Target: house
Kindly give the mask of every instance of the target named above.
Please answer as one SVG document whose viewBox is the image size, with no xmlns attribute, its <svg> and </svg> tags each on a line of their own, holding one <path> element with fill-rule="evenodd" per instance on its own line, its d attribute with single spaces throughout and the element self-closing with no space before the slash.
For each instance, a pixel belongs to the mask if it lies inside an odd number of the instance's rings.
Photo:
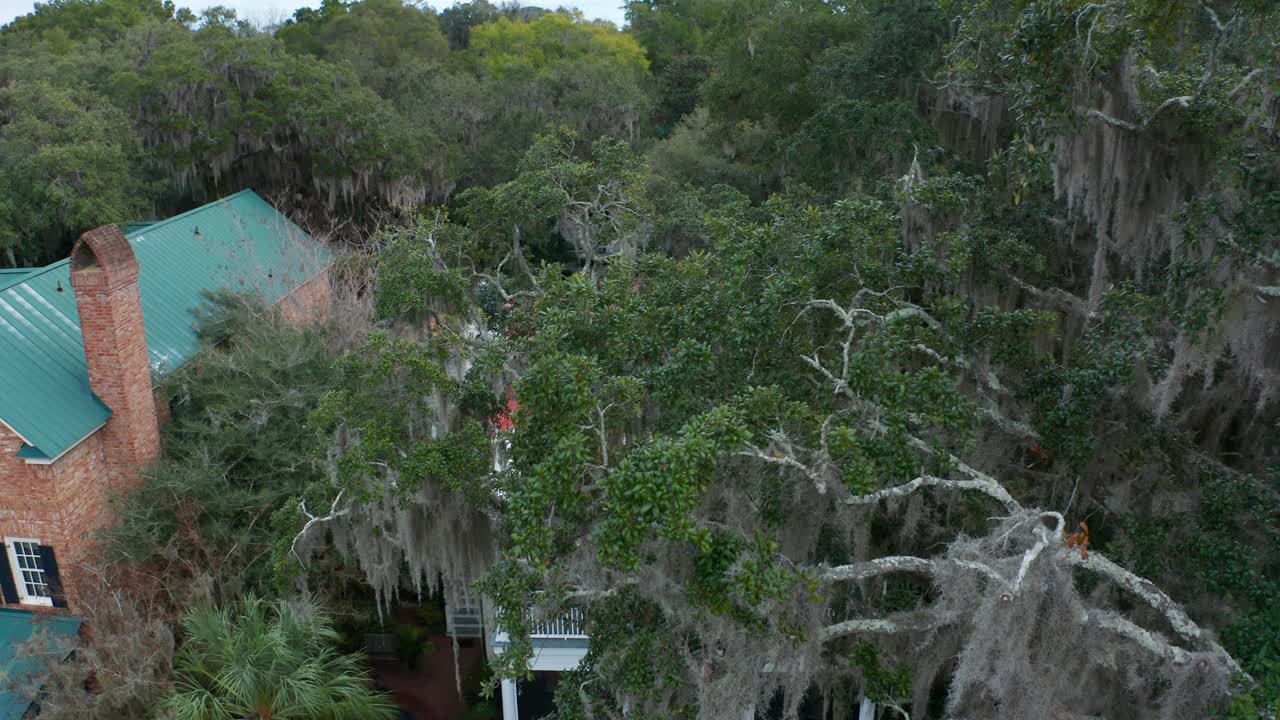
<svg viewBox="0 0 1280 720">
<path fill-rule="evenodd" d="M 139 470 L 160 451 L 160 425 L 168 415 L 167 403 L 154 392 L 156 382 L 192 358 L 198 350 L 196 312 L 207 302 L 205 292 L 223 289 L 260 294 L 298 322 L 315 316 L 328 308 L 330 253 L 251 190 L 247 190 L 163 221 L 96 228 L 81 236 L 68 259 L 40 268 L 0 271 L 0 593 L 0 610 L 77 609 L 77 569 L 91 549 L 94 531 L 109 522 L 108 496 L 139 483 Z"/>
<path fill-rule="evenodd" d="M 533 674 L 532 680 L 538 679 L 540 674 L 551 673 L 558 674 L 576 669 L 586 655 L 589 648 L 589 638 L 583 627 L 585 618 L 581 610 L 573 607 L 563 616 L 535 624 L 530 634 L 532 649 L 529 667 Z M 519 685 L 515 679 L 503 678 L 500 684 L 500 693 L 504 720 L 519 720 Z M 507 632 L 498 626 L 489 639 L 489 652 L 499 654 L 506 651 L 511 643 Z"/>
</svg>

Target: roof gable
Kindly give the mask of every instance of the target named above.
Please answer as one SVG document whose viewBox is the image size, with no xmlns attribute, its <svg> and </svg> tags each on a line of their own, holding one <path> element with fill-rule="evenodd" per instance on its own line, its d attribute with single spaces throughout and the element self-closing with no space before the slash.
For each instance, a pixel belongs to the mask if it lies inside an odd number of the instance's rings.
<svg viewBox="0 0 1280 720">
<path fill-rule="evenodd" d="M 206 305 L 205 292 L 223 289 L 260 295 L 273 304 L 326 268 L 332 261 L 329 252 L 250 189 L 174 217 L 135 228 L 127 235 L 140 268 L 139 287 L 152 374 L 157 378 L 181 366 L 198 351 L 196 312 Z M 56 458 L 105 423 L 111 411 L 91 392 L 68 260 L 64 260 L 9 280 L 0 275 L 0 419 L 33 448 L 28 456 Z"/>
</svg>

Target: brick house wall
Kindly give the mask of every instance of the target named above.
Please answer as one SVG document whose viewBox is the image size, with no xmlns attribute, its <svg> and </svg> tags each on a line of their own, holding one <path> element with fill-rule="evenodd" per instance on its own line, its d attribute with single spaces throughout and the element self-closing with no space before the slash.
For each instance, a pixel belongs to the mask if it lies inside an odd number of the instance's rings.
<svg viewBox="0 0 1280 720">
<path fill-rule="evenodd" d="M 111 485 L 103 430 L 98 430 L 49 465 L 29 464 L 14 455 L 22 445 L 22 439 L 0 424 L 0 519 L 0 537 L 34 538 L 54 548 L 58 558 L 62 585 L 74 611 L 74 597 L 78 583 L 77 569 L 88 557 L 93 548 L 93 532 L 108 522 Z M 53 608 L 23 605 L 20 607 L 45 611 Z"/>
<path fill-rule="evenodd" d="M 284 318 L 292 323 L 303 324 L 325 320 L 331 303 L 332 295 L 328 267 L 279 301 L 278 305 Z"/>
</svg>

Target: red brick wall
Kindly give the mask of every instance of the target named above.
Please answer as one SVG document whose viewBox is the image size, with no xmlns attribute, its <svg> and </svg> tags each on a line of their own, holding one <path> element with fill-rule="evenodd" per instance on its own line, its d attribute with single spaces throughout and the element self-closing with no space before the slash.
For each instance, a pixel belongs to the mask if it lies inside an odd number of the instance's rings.
<svg viewBox="0 0 1280 720">
<path fill-rule="evenodd" d="M 80 565 L 92 551 L 93 533 L 108 522 L 110 489 L 111 485 L 103 431 L 96 432 L 49 465 L 28 464 L 14 456 L 23 442 L 0 424 L 0 537 L 34 538 L 52 547 L 58 560 L 60 575 L 72 613 L 77 609 L 76 591 Z"/>
<path fill-rule="evenodd" d="M 61 538 L 61 526 L 56 520 L 56 491 L 53 484 L 38 484 L 31 467 L 15 455 L 24 442 L 5 426 L 0 423 L 0 499 L 0 537 L 36 537 L 45 543 L 46 539 Z"/>
<path fill-rule="evenodd" d="M 329 281 L 329 269 L 326 269 L 293 291 L 278 303 L 283 315 L 290 323 L 305 324 L 322 320 L 326 317 L 331 301 L 331 287 Z"/>
</svg>

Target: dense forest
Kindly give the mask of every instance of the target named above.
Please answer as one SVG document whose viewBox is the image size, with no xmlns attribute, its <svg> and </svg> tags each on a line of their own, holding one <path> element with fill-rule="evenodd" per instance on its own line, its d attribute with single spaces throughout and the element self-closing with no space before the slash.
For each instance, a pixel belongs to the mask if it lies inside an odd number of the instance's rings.
<svg viewBox="0 0 1280 720">
<path fill-rule="evenodd" d="M 292 651 L 343 678 L 359 677 L 358 657 L 333 650 L 329 615 L 293 600 L 341 614 L 362 600 L 384 612 L 405 598 L 483 592 L 512 641 L 481 683 L 527 675 L 533 623 L 583 609 L 591 638 L 588 658 L 557 687 L 555 718 L 851 718 L 865 697 L 887 718 L 1276 718 L 1280 709 L 1280 5 L 1267 0 L 643 0 L 627 5 L 625 29 L 577 13 L 474 0 L 439 10 L 394 0 L 326 1 L 270 28 L 251 25 L 223 8 L 196 14 L 156 0 L 53 0 L 0 30 L 0 266 L 45 264 L 64 255 L 79 232 L 105 222 L 164 216 L 251 186 L 340 251 L 335 305 L 324 328 L 293 328 L 251 298 L 222 297 L 204 327 L 209 350 L 165 383 L 173 409 L 163 456 L 105 534 L 93 639 L 51 680 L 42 718 L 388 717 L 384 699 L 330 683 L 331 710 L 294 716 L 261 703 L 300 701 L 250 687 L 295 687 L 233 657 L 274 623 L 294 631 Z M 259 705 L 222 702 L 228 676 Z"/>
</svg>

